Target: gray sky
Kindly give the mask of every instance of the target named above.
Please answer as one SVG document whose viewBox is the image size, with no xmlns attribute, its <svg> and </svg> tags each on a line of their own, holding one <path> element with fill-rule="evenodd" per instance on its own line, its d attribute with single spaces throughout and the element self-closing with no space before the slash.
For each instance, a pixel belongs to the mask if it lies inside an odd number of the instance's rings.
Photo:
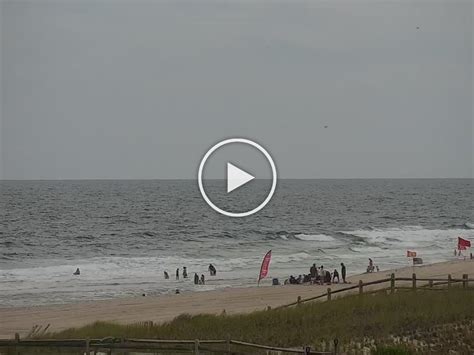
<svg viewBox="0 0 474 355">
<path fill-rule="evenodd" d="M 36 1 L 2 1 L 1 6 L 1 61 L 2 117 L 0 121 L 0 178 L 15 179 L 116 178 L 194 178 L 201 157 L 211 145 L 226 137 L 241 136 L 257 140 L 269 150 L 277 163 L 280 176 L 289 178 L 404 177 L 473 177 L 473 85 L 472 1 L 387 1 L 255 2 L 192 2 Z"/>
</svg>

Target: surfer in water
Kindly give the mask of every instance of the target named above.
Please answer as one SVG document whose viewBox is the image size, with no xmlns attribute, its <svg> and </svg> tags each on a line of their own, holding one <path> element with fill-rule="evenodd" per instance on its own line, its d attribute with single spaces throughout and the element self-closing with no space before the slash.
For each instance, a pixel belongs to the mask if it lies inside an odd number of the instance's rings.
<svg viewBox="0 0 474 355">
<path fill-rule="evenodd" d="M 203 285 L 205 284 L 205 278 L 204 274 L 201 275 L 200 284 Z"/>
<path fill-rule="evenodd" d="M 165 272 L 164 270 L 164 277 L 165 279 L 169 279 L 169 275 L 166 270 Z"/>
<path fill-rule="evenodd" d="M 188 276 L 187 272 L 187 268 L 185 267 L 183 267 L 183 273 L 182 271 L 183 278 L 187 278 Z"/>
<path fill-rule="evenodd" d="M 75 272 L 74 271 L 73 275 L 80 275 L 80 270 L 78 267 Z"/>
<path fill-rule="evenodd" d="M 176 280 L 179 280 L 179 268 L 177 268 L 176 271 Z"/>
<path fill-rule="evenodd" d="M 197 273 L 195 273 L 194 278 L 194 284 L 197 285 L 199 284 L 199 277 Z"/>
</svg>

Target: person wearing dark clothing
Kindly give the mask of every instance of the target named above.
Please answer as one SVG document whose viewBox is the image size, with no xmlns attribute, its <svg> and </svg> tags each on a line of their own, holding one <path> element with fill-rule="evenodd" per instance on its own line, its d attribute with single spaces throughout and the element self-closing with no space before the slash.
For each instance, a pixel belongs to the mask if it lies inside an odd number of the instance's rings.
<svg viewBox="0 0 474 355">
<path fill-rule="evenodd" d="M 187 268 L 185 267 L 183 267 L 183 274 L 182 272 L 183 278 L 187 278 L 188 276 L 187 272 Z"/>
<path fill-rule="evenodd" d="M 332 283 L 331 282 L 331 274 L 327 269 L 325 272 L 325 282 L 328 284 Z"/>
<path fill-rule="evenodd" d="M 340 281 L 339 277 L 339 273 L 338 272 L 336 268 L 333 273 L 332 281 L 334 284 L 337 277 L 337 283 L 341 282 Z"/>
<path fill-rule="evenodd" d="M 314 280 L 316 278 L 317 272 L 317 268 L 315 264 L 313 264 L 310 269 L 310 274 L 312 279 Z"/>
<path fill-rule="evenodd" d="M 213 264 L 210 264 L 208 269 L 210 273 L 210 276 L 215 276 L 217 271 Z"/>
<path fill-rule="evenodd" d="M 164 277 L 165 279 L 169 279 L 169 275 L 166 270 L 165 272 L 164 270 Z"/>
<path fill-rule="evenodd" d="M 346 283 L 346 265 L 345 267 L 344 263 L 339 264 L 341 265 L 341 274 L 343 282 L 344 283 Z"/>
<path fill-rule="evenodd" d="M 203 273 L 201 276 L 201 277 L 200 281 L 202 285 L 205 285 L 205 277 Z"/>
<path fill-rule="evenodd" d="M 199 284 L 199 277 L 197 273 L 195 273 L 194 278 L 194 284 L 197 285 Z"/>
<path fill-rule="evenodd" d="M 179 280 L 179 268 L 177 268 L 176 271 L 176 280 Z"/>
</svg>

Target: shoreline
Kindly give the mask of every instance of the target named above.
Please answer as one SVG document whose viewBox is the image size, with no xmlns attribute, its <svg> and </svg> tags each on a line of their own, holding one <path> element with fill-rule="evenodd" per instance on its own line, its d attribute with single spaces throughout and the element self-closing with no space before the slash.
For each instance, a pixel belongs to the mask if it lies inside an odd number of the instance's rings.
<svg viewBox="0 0 474 355">
<path fill-rule="evenodd" d="M 220 314 L 225 310 L 226 314 L 246 313 L 271 307 L 275 307 L 296 301 L 298 296 L 305 298 L 316 296 L 327 292 L 327 285 L 294 285 L 274 286 L 231 287 L 214 290 L 175 294 L 141 297 L 118 298 L 107 300 L 89 301 L 64 304 L 0 308 L 0 338 L 12 338 L 16 332 L 25 337 L 34 325 L 46 326 L 50 324 L 49 330 L 53 332 L 60 331 L 68 328 L 82 326 L 98 321 L 106 321 L 117 322 L 122 324 L 147 321 L 151 321 L 159 323 L 169 321 L 184 313 L 193 315 L 205 313 L 212 314 Z M 467 259 L 442 262 L 417 266 L 408 266 L 403 268 L 349 276 L 347 280 L 354 284 L 360 280 L 367 282 L 388 277 L 392 272 L 401 277 L 411 277 L 412 273 L 416 273 L 418 277 L 431 278 L 447 278 L 449 273 L 454 278 L 461 278 L 463 274 L 474 274 L 474 260 Z M 331 289 L 335 290 L 348 286 L 344 284 L 331 284 Z M 374 285 L 372 289 L 381 288 L 387 285 Z"/>
</svg>

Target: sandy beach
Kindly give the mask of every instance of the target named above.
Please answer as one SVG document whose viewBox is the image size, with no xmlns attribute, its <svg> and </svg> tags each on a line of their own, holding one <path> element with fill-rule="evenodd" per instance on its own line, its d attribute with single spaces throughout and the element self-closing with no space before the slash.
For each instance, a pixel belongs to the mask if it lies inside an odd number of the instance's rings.
<svg viewBox="0 0 474 355">
<path fill-rule="evenodd" d="M 0 308 L 0 338 L 10 338 L 17 332 L 24 336 L 29 332 L 34 325 L 50 325 L 50 331 L 59 331 L 67 328 L 82 326 L 95 321 L 112 321 L 122 323 L 129 323 L 143 321 L 163 322 L 168 321 L 183 313 L 194 314 L 206 313 L 219 314 L 225 309 L 227 314 L 243 313 L 264 309 L 268 306 L 274 307 L 293 302 L 300 296 L 304 298 L 315 296 L 326 292 L 328 286 L 304 285 L 287 285 L 285 286 L 268 286 L 237 288 L 230 288 L 218 290 L 151 297 L 136 297 L 60 305 L 10 308 Z M 396 270 L 385 270 L 369 274 L 353 275 L 348 278 L 349 282 L 356 283 L 360 280 L 365 282 L 385 278 L 393 272 L 400 277 L 410 277 L 414 271 L 419 278 L 446 278 L 449 273 L 454 278 L 461 278 L 463 274 L 474 275 L 474 260 L 458 260 L 421 266 L 404 268 Z M 347 286 L 342 284 L 334 284 L 330 286 L 334 290 Z M 387 287 L 386 284 L 372 287 Z"/>
</svg>

